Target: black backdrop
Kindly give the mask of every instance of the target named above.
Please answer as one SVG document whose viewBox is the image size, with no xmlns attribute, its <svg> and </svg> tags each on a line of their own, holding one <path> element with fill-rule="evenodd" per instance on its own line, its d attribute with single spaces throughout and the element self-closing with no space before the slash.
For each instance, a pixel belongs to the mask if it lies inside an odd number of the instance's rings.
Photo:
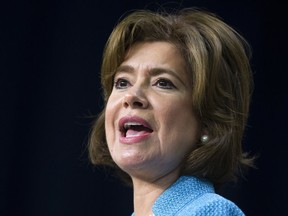
<svg viewBox="0 0 288 216">
<path fill-rule="evenodd" d="M 160 6 L 154 1 L 128 0 L 109 0 L 105 1 L 87 0 L 51 0 L 31 1 L 11 0 L 0 4 L 0 58 L 1 109 L 0 166 L 0 215 L 42 216 L 111 215 L 130 215 L 133 209 L 132 191 L 101 169 L 92 167 L 87 159 L 86 143 L 93 116 L 97 115 L 102 106 L 98 75 L 104 43 L 120 16 L 130 9 L 156 8 Z M 287 57 L 287 25 L 285 18 L 287 13 L 284 6 L 277 1 L 246 1 L 184 0 L 182 1 L 157 1 L 166 7 L 178 8 L 195 6 L 215 12 L 236 29 L 248 40 L 253 49 L 252 67 L 254 72 L 255 86 L 248 129 L 244 141 L 244 149 L 260 155 L 257 161 L 258 169 L 249 171 L 246 181 L 241 181 L 237 186 L 230 186 L 220 193 L 237 203 L 247 215 L 284 215 L 287 210 L 287 173 L 286 164 L 288 139 L 287 134 Z"/>
</svg>

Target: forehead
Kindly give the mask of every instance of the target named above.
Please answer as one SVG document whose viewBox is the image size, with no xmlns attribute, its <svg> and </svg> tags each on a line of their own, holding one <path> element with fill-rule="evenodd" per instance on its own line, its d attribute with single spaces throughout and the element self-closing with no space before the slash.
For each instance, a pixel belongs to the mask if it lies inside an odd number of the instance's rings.
<svg viewBox="0 0 288 216">
<path fill-rule="evenodd" d="M 188 76 L 187 71 L 186 62 L 182 55 L 174 44 L 168 42 L 164 42 L 158 41 L 160 42 L 143 42 L 132 45 L 130 49 L 126 53 L 123 61 L 120 65 L 120 68 L 123 68 L 123 66 L 128 66 L 134 68 L 146 68 L 150 70 L 154 68 L 164 68 L 173 70 L 178 72 L 182 76 Z"/>
<path fill-rule="evenodd" d="M 124 62 L 128 60 L 128 59 L 135 58 L 139 57 L 143 59 L 143 58 L 155 61 L 164 61 L 170 58 L 172 58 L 183 59 L 182 56 L 175 45 L 171 43 L 162 41 L 157 41 L 155 42 L 138 42 L 132 45 L 130 49 L 125 53 Z"/>
</svg>

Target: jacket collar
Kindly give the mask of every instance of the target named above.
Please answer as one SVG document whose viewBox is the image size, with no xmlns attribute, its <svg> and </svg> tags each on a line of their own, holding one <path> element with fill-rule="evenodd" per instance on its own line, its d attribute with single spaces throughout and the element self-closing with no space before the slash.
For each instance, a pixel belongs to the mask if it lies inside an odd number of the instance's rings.
<svg viewBox="0 0 288 216">
<path fill-rule="evenodd" d="M 214 188 L 211 182 L 205 180 L 190 176 L 181 176 L 178 180 L 162 193 L 155 202 L 152 208 L 154 215 L 163 215 L 167 216 L 170 215 L 174 215 L 189 202 L 193 201 L 198 197 L 205 193 L 215 193 Z"/>
</svg>

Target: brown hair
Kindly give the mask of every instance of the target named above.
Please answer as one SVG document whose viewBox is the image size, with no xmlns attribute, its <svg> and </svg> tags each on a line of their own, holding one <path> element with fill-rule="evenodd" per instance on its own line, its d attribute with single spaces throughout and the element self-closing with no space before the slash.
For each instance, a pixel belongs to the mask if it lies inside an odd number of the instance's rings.
<svg viewBox="0 0 288 216">
<path fill-rule="evenodd" d="M 182 54 L 191 77 L 193 89 L 191 96 L 193 100 L 193 110 L 203 127 L 208 131 L 210 139 L 206 144 L 199 142 L 183 163 L 181 175 L 192 175 L 206 178 L 218 185 L 231 180 L 235 180 L 243 167 L 251 166 L 252 161 L 242 150 L 242 139 L 248 115 L 252 83 L 251 71 L 249 62 L 250 54 L 250 48 L 246 41 L 232 28 L 215 15 L 208 12 L 189 8 L 171 14 L 151 11 L 135 11 L 127 16 L 115 27 L 108 40 L 104 50 L 101 72 L 101 81 L 104 92 L 104 102 L 105 106 L 112 90 L 115 71 L 122 62 L 129 48 L 137 42 L 165 41 L 174 44 Z M 89 145 L 89 153 L 92 163 L 96 165 L 107 165 L 117 168 L 110 155 L 106 141 L 104 123 L 104 108 L 92 128 Z"/>
</svg>

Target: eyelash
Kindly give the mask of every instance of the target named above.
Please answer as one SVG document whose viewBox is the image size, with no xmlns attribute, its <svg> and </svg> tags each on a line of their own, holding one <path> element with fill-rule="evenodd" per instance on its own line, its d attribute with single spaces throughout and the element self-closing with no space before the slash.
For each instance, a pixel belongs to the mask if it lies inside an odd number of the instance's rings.
<svg viewBox="0 0 288 216">
<path fill-rule="evenodd" d="M 131 85 L 128 80 L 127 80 L 123 78 L 120 78 L 115 81 L 114 82 L 114 87 L 117 89 L 123 89 L 127 88 L 127 84 Z M 124 87 L 119 85 L 121 85 L 121 81 L 123 85 L 123 82 L 125 82 L 126 86 Z"/>
<path fill-rule="evenodd" d="M 166 89 L 172 89 L 176 88 L 172 81 L 169 80 L 164 78 L 160 78 L 156 80 L 155 84 L 153 84 L 153 86 L 157 86 L 158 85 L 162 82 L 162 85 L 164 81 L 166 86 L 158 86 L 159 88 Z"/>
<path fill-rule="evenodd" d="M 172 81 L 169 80 L 164 78 L 161 78 L 157 79 L 155 83 L 151 86 L 155 86 L 158 87 L 162 89 L 172 89 L 176 88 Z M 128 80 L 127 80 L 123 78 L 119 78 L 114 81 L 114 87 L 117 89 L 125 89 L 130 86 L 131 86 L 131 85 Z M 123 84 L 125 84 L 125 86 L 120 86 Z M 162 83 L 162 86 L 159 85 Z M 163 85 L 164 83 L 164 87 Z"/>
</svg>

